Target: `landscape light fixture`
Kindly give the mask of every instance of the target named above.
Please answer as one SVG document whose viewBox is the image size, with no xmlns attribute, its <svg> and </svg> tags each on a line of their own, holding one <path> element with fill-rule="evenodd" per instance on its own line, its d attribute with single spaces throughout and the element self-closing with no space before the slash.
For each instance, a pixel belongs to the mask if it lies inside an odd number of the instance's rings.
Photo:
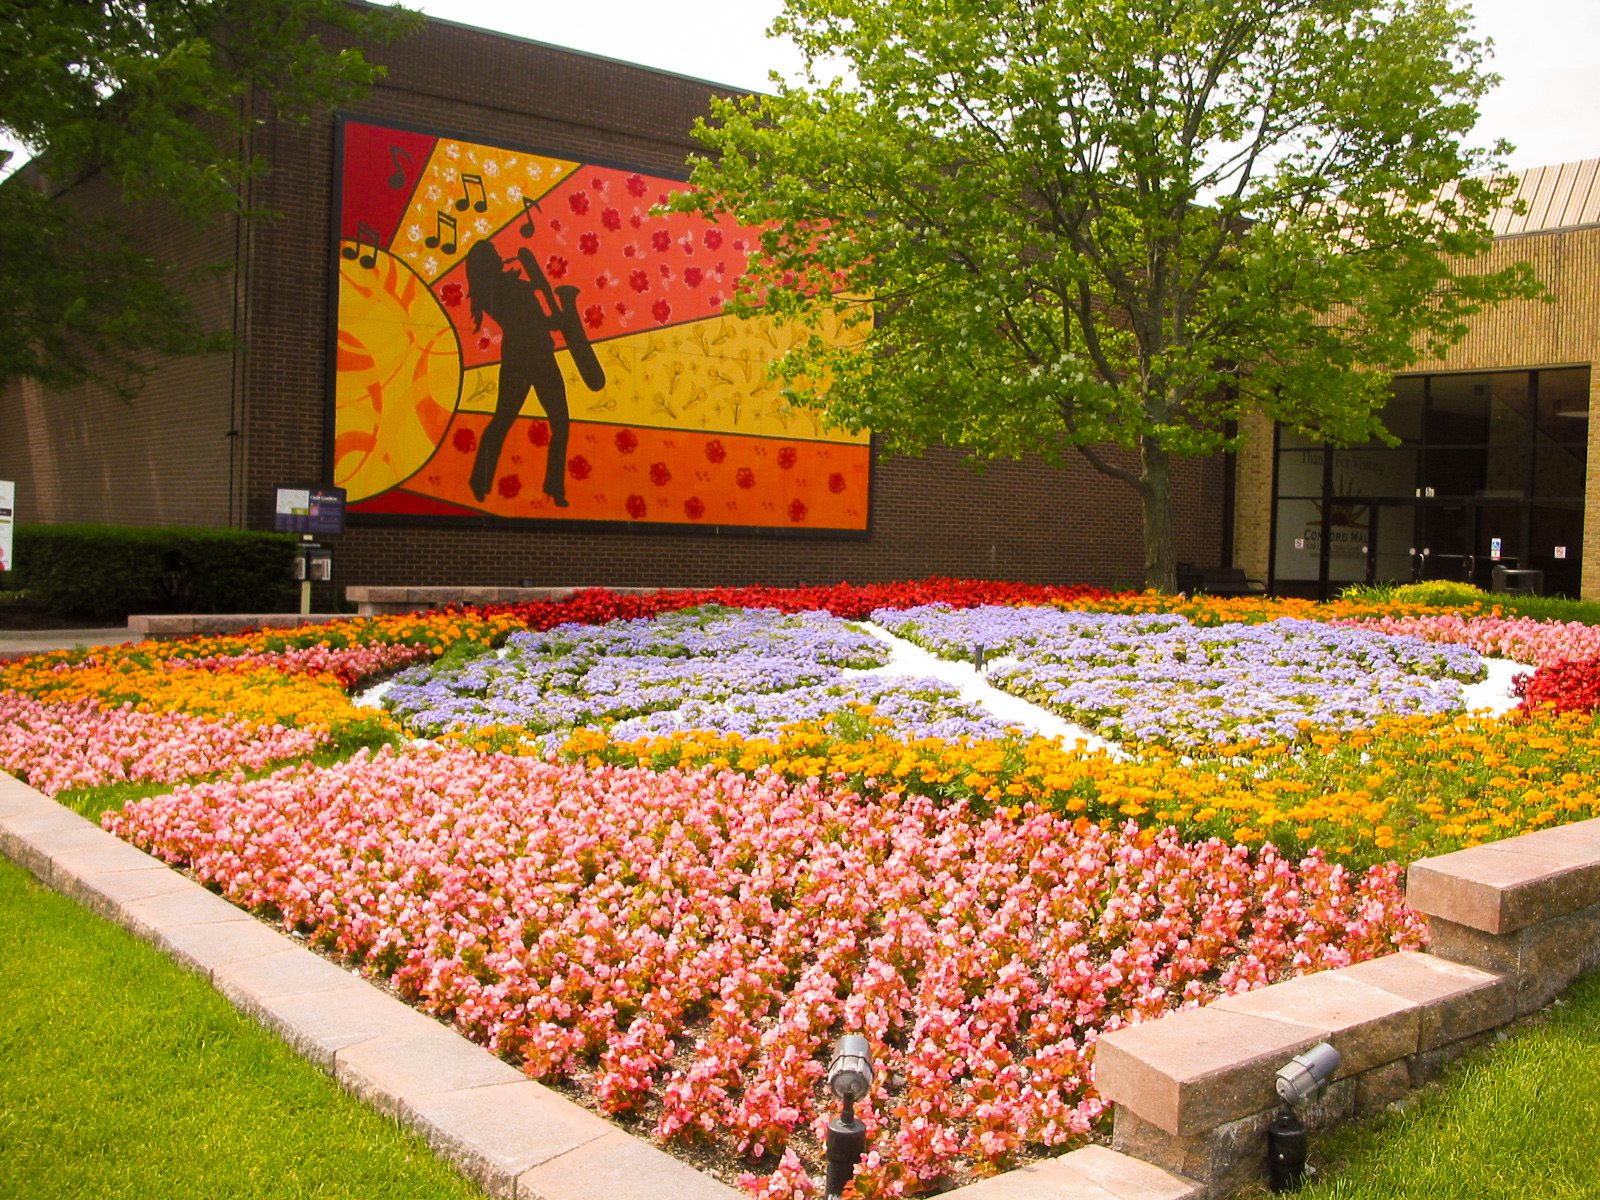
<svg viewBox="0 0 1600 1200">
<path fill-rule="evenodd" d="M 1323 1042 L 1296 1056 L 1277 1072 L 1274 1085 L 1283 1105 L 1274 1117 L 1267 1132 L 1269 1186 L 1272 1192 L 1281 1193 L 1297 1189 L 1303 1181 L 1307 1156 L 1307 1129 L 1293 1106 L 1310 1100 L 1328 1085 L 1340 1066 L 1341 1054 L 1331 1044 Z"/>
<path fill-rule="evenodd" d="M 870 1042 L 861 1034 L 847 1034 L 838 1041 L 827 1077 L 828 1087 L 843 1104 L 843 1114 L 829 1123 L 826 1136 L 826 1198 L 833 1200 L 841 1195 L 866 1149 L 866 1126 L 856 1118 L 854 1105 L 869 1094 L 873 1080 Z"/>
<path fill-rule="evenodd" d="M 984 670 L 986 659 L 986 647 L 981 643 L 976 643 L 973 648 L 973 653 L 972 660 L 977 671 L 981 674 Z"/>
</svg>

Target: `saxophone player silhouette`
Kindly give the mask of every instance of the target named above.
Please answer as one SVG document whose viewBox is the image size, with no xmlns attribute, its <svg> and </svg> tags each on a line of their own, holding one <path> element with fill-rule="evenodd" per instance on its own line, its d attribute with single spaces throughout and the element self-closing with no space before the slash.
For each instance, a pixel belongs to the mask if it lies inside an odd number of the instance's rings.
<svg viewBox="0 0 1600 1200">
<path fill-rule="evenodd" d="M 502 329 L 501 361 L 495 411 L 480 440 L 469 484 L 476 498 L 482 502 L 491 490 L 504 443 L 531 388 L 548 418 L 550 433 L 543 491 L 559 507 L 568 507 L 565 490 L 569 420 L 566 386 L 556 355 L 554 334 L 559 331 L 585 385 L 593 392 L 605 387 L 605 375 L 585 331 L 576 302 L 579 288 L 567 284 L 553 289 L 530 249 L 522 247 L 514 259 L 504 260 L 488 239 L 475 243 L 465 256 L 465 272 L 474 331 L 480 331 L 485 313 Z"/>
</svg>

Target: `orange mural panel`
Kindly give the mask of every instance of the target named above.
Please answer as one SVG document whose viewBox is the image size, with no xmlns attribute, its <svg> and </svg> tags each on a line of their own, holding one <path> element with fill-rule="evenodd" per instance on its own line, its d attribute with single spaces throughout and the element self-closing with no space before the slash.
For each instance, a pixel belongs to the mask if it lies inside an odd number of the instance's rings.
<svg viewBox="0 0 1600 1200">
<path fill-rule="evenodd" d="M 350 120 L 342 121 L 330 482 L 347 490 L 349 513 L 858 532 L 867 529 L 871 458 L 869 434 L 828 431 L 812 413 L 789 410 L 765 367 L 799 335 L 771 318 L 733 319 L 724 310 L 759 233 L 735 223 L 661 211 L 684 182 L 545 154 Z M 832 322 L 827 336 L 844 339 L 845 328 Z"/>
</svg>

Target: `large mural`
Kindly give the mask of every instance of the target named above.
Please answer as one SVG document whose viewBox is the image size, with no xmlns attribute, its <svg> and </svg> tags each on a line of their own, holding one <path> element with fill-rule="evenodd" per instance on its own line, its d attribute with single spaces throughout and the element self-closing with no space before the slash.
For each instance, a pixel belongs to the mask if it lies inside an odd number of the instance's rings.
<svg viewBox="0 0 1600 1200">
<path fill-rule="evenodd" d="M 868 527 L 869 437 L 824 430 L 811 412 L 787 411 L 765 368 L 800 333 L 774 320 L 736 318 L 723 311 L 758 234 L 734 223 L 656 210 L 687 183 L 634 171 L 347 119 L 341 122 L 331 482 L 347 491 L 349 513 L 859 531 Z"/>
</svg>

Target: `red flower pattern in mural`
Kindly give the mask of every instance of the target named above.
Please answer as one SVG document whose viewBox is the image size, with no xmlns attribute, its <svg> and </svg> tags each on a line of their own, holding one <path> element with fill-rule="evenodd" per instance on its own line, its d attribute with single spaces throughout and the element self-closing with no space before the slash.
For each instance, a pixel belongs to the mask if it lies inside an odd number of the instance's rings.
<svg viewBox="0 0 1600 1200">
<path fill-rule="evenodd" d="M 725 461 L 727 454 L 726 448 L 720 439 L 713 438 L 705 446 L 704 452 L 707 460 L 713 464 L 719 464 Z"/>
<path fill-rule="evenodd" d="M 748 467 L 742 467 L 737 470 L 735 477 L 735 484 L 742 489 L 750 489 L 755 486 L 756 478 L 753 470 Z"/>
<path fill-rule="evenodd" d="M 808 511 L 807 505 L 799 499 L 794 499 L 787 508 L 790 521 L 794 523 L 801 523 L 805 521 Z"/>
<path fill-rule="evenodd" d="M 794 467 L 797 461 L 797 450 L 791 446 L 784 446 L 777 453 L 776 460 L 778 465 L 781 469 L 788 470 Z"/>
<path fill-rule="evenodd" d="M 684 503 L 684 512 L 690 520 L 700 520 L 705 512 L 705 503 L 697 496 L 690 496 Z"/>
<path fill-rule="evenodd" d="M 453 435 L 452 442 L 456 450 L 464 454 L 473 453 L 477 447 L 477 435 L 472 429 L 463 427 L 456 430 Z"/>
<path fill-rule="evenodd" d="M 590 207 L 590 201 L 586 192 L 580 190 L 571 194 L 568 199 L 569 205 L 573 213 L 577 215 L 582 215 L 587 213 Z"/>
<path fill-rule="evenodd" d="M 536 447 L 543 448 L 549 445 L 551 438 L 551 433 L 548 423 L 544 421 L 535 421 L 530 423 L 528 434 L 530 442 Z"/>
<path fill-rule="evenodd" d="M 846 489 L 846 480 L 843 474 L 839 472 L 834 472 L 829 475 L 828 482 L 829 491 L 835 494 L 842 494 Z"/>
<path fill-rule="evenodd" d="M 666 324 L 670 318 L 672 311 L 671 303 L 661 298 L 652 305 L 651 312 L 653 317 L 659 324 Z"/>
<path fill-rule="evenodd" d="M 584 254 L 591 256 L 597 254 L 600 248 L 600 240 L 598 235 L 591 231 L 580 235 L 578 243 L 580 251 Z"/>
<path fill-rule="evenodd" d="M 629 517 L 635 520 L 643 519 L 646 515 L 648 510 L 647 501 L 639 494 L 630 494 L 625 501 L 625 508 Z"/>
<path fill-rule="evenodd" d="M 664 487 L 671 481 L 672 477 L 671 471 L 665 462 L 656 461 L 649 467 L 649 476 L 653 484 L 658 487 Z"/>
<path fill-rule="evenodd" d="M 572 479 L 581 481 L 589 478 L 592 473 L 592 465 L 587 458 L 581 455 L 570 457 L 567 466 L 567 473 Z"/>
<path fill-rule="evenodd" d="M 519 476 L 515 474 L 509 474 L 500 477 L 497 483 L 497 491 L 502 498 L 509 500 L 514 498 L 520 493 L 522 484 Z"/>
<path fill-rule="evenodd" d="M 632 429 L 624 428 L 617 431 L 614 437 L 614 442 L 619 452 L 626 454 L 631 454 L 637 449 L 639 442 L 637 434 Z"/>
</svg>

